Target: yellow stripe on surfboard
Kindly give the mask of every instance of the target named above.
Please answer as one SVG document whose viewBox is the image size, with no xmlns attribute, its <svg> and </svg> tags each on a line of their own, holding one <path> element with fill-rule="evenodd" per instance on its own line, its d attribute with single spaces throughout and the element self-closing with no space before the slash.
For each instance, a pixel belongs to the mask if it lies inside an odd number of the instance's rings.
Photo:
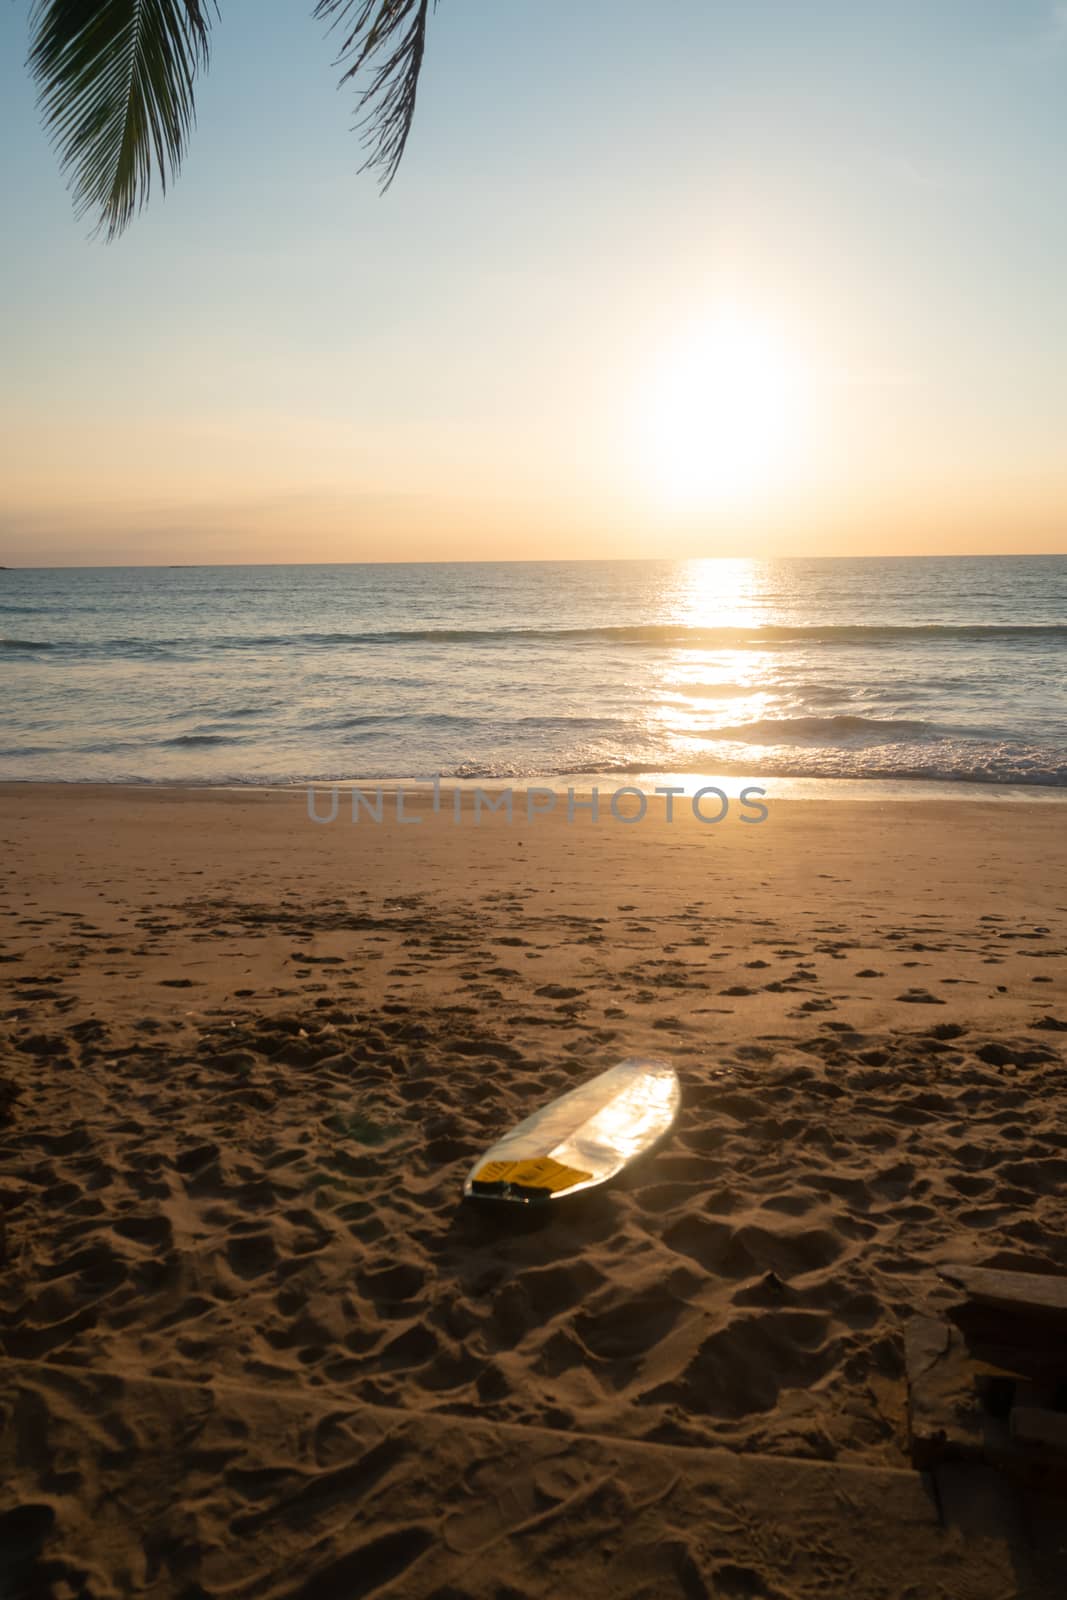
<svg viewBox="0 0 1067 1600">
<path fill-rule="evenodd" d="M 474 1174 L 473 1182 L 481 1184 L 504 1183 L 556 1193 L 573 1187 L 590 1179 L 591 1173 L 573 1168 L 547 1157 L 514 1161 L 494 1161 L 486 1164 Z"/>
</svg>

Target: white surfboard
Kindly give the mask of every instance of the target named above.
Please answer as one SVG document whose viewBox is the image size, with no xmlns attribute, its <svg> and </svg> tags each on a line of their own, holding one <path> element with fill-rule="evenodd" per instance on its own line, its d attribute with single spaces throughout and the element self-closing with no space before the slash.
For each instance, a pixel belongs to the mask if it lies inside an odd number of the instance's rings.
<svg viewBox="0 0 1067 1600">
<path fill-rule="evenodd" d="M 680 1086 L 674 1069 L 664 1059 L 631 1057 L 542 1107 L 495 1143 L 478 1161 L 464 1183 L 463 1197 L 526 1204 L 558 1200 L 606 1183 L 670 1129 L 680 1104 Z"/>
</svg>

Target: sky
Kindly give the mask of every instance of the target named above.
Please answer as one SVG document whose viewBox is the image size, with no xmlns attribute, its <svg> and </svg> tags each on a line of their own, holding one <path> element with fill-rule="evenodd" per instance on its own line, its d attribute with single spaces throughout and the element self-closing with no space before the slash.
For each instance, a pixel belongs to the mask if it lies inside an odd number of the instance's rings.
<svg viewBox="0 0 1067 1600">
<path fill-rule="evenodd" d="M 1038 552 L 1067 550 L 1067 6 L 1047 0 L 749 0 L 441 0 L 431 22 L 413 135 L 388 194 L 360 166 L 351 88 L 338 90 L 334 47 L 306 0 L 223 0 L 181 177 L 109 245 L 75 216 L 25 68 L 28 3 L 0 5 L 0 200 L 8 223 L 0 273 L 0 565 Z"/>
</svg>

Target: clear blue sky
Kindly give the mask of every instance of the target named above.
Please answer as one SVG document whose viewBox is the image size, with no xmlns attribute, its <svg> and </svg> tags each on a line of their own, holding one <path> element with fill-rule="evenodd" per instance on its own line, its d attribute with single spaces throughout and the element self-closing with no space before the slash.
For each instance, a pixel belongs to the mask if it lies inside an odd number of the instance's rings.
<svg viewBox="0 0 1067 1600">
<path fill-rule="evenodd" d="M 28 3 L 0 6 L 0 184 L 8 224 L 0 271 L 0 338 L 5 376 L 0 454 L 0 562 L 327 559 L 925 549 L 1064 549 L 1067 521 L 1067 5 L 1043 0 L 806 0 L 645 0 L 442 0 L 432 21 L 414 132 L 398 177 L 385 199 L 359 167 L 350 91 L 337 91 L 330 43 L 302 0 L 224 0 L 183 175 L 110 246 L 75 219 L 25 71 Z M 706 346 L 726 393 L 746 392 L 733 432 L 702 415 L 701 382 L 669 376 L 672 360 L 726 304 L 747 333 L 728 347 Z M 685 495 L 667 493 L 646 397 L 660 392 Z M 765 439 L 759 428 L 801 374 L 804 398 Z M 767 357 L 746 368 L 751 332 Z"/>
</svg>

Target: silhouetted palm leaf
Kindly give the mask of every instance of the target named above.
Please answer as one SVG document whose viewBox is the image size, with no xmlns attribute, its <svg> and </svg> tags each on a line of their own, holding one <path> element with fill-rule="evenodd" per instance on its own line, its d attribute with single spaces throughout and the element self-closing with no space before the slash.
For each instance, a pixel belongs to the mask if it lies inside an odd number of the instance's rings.
<svg viewBox="0 0 1067 1600">
<path fill-rule="evenodd" d="M 163 191 L 180 166 L 194 118 L 193 84 L 198 70 L 208 63 L 209 6 L 218 15 L 218 0 L 33 0 L 29 64 L 38 83 L 45 122 L 53 133 L 74 194 L 78 214 L 99 208 L 99 225 L 113 239 L 147 198 L 155 175 Z M 359 96 L 360 128 L 371 152 L 362 169 L 377 167 L 384 172 L 383 191 L 393 179 L 410 133 L 431 0 L 317 0 L 314 15 L 346 30 L 338 59 L 346 64 L 342 84 L 368 67 L 371 80 Z"/>
<path fill-rule="evenodd" d="M 383 172 L 382 192 L 388 188 L 398 168 L 411 128 L 424 49 L 430 0 L 316 0 L 315 18 L 332 18 L 331 27 L 343 26 L 347 30 L 337 60 L 348 65 L 340 82 L 350 81 L 365 68 L 371 69 L 370 81 L 358 98 L 357 109 L 362 114 L 356 124 L 371 152 L 360 171 L 377 168 Z"/>
<path fill-rule="evenodd" d="M 208 0 L 36 0 L 31 15 L 30 66 L 39 84 L 45 120 L 57 142 L 63 167 L 68 170 L 78 212 L 99 208 L 100 224 L 110 239 L 122 230 L 148 195 L 154 171 L 162 186 L 178 170 L 194 115 L 193 82 L 208 56 Z"/>
</svg>

